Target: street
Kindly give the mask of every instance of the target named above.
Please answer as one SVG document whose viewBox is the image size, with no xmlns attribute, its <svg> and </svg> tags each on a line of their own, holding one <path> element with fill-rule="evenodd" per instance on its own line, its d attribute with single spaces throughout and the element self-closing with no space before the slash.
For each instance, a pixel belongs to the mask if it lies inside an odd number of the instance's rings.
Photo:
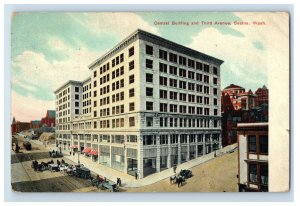
<svg viewBox="0 0 300 206">
<path fill-rule="evenodd" d="M 48 162 L 53 159 L 55 163 L 57 159 L 64 159 L 66 163 L 73 164 L 77 164 L 66 158 L 49 158 L 49 149 L 45 146 L 32 143 L 32 150 L 28 151 L 23 148 L 22 143 L 24 141 L 23 137 L 17 137 L 21 148 L 20 153 L 16 154 L 12 150 L 11 160 L 12 188 L 14 191 L 27 192 L 108 192 L 108 190 L 101 190 L 92 186 L 90 180 L 67 175 L 60 172 L 51 172 L 47 170 L 42 172 L 36 172 L 30 167 L 33 160 Z M 169 178 L 164 179 L 153 184 L 134 188 L 121 187 L 121 192 L 237 192 L 237 178 L 236 176 L 238 172 L 237 157 L 237 151 L 235 150 L 234 152 L 226 154 L 192 168 L 193 176 L 187 180 L 183 185 L 179 187 L 175 184 L 170 184 Z M 92 172 L 93 177 L 97 175 Z"/>
</svg>

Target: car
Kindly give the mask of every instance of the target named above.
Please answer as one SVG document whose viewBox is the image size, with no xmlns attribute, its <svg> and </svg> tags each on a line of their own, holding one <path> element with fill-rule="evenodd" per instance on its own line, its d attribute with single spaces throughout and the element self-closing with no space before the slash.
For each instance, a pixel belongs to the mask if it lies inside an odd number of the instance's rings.
<svg viewBox="0 0 300 206">
<path fill-rule="evenodd" d="M 185 178 L 186 179 L 192 177 L 192 171 L 187 169 L 183 169 L 185 170 L 181 170 L 179 174 L 181 176 Z"/>
</svg>

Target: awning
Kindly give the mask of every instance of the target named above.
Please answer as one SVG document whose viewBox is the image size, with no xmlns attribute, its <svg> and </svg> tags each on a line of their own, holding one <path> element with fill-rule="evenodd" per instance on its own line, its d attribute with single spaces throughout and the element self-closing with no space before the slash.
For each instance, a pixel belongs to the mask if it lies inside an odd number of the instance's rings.
<svg viewBox="0 0 300 206">
<path fill-rule="evenodd" d="M 69 147 L 72 149 L 77 148 L 78 148 L 78 145 L 73 145 Z"/>
<path fill-rule="evenodd" d="M 91 155 L 98 156 L 98 150 L 93 150 L 93 149 L 87 154 Z"/>
<path fill-rule="evenodd" d="M 87 153 L 89 153 L 92 149 L 90 147 L 86 147 L 82 152 Z"/>
</svg>

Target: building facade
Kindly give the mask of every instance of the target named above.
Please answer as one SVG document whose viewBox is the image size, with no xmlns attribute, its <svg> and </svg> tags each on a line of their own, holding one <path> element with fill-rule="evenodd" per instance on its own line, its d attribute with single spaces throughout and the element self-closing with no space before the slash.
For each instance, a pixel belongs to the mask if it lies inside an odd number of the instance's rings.
<svg viewBox="0 0 300 206">
<path fill-rule="evenodd" d="M 47 110 L 46 116 L 43 118 L 41 120 L 43 126 L 51 127 L 55 127 L 55 111 L 53 110 Z"/>
<path fill-rule="evenodd" d="M 137 172 L 140 178 L 166 169 L 214 151 L 221 147 L 221 112 L 220 67 L 223 61 L 183 46 L 141 30 L 137 30 L 111 50 L 90 65 L 90 77 L 82 82 L 70 81 L 55 91 L 56 99 L 56 133 L 57 143 L 67 150 L 73 148 L 82 151 L 94 151 L 86 153 L 95 162 L 132 175 Z"/>
<path fill-rule="evenodd" d="M 244 88 L 237 85 L 232 84 L 223 89 L 222 94 L 222 95 L 227 96 L 229 96 L 230 99 L 234 109 L 237 110 L 241 109 L 244 110 L 248 110 L 256 107 L 256 96 L 250 89 L 247 93 Z"/>
<path fill-rule="evenodd" d="M 32 120 L 30 123 L 30 129 L 37 129 L 41 127 L 42 125 L 42 121 L 40 120 Z"/>
<path fill-rule="evenodd" d="M 268 192 L 268 123 L 239 123 L 237 127 L 238 127 L 238 162 L 239 172 L 238 176 L 239 178 L 238 184 L 240 192 Z"/>
<path fill-rule="evenodd" d="M 15 117 L 13 117 L 13 120 L 11 126 L 11 134 L 15 134 L 23 131 L 26 130 L 30 129 L 31 124 L 28 122 L 24 122 L 16 121 Z"/>
</svg>

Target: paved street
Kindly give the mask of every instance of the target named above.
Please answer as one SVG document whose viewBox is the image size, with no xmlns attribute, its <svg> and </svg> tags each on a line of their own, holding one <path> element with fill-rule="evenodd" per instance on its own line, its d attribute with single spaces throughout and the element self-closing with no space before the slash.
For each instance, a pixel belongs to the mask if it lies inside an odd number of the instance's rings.
<svg viewBox="0 0 300 206">
<path fill-rule="evenodd" d="M 122 177 L 123 186 L 120 191 L 129 192 L 207 192 L 211 191 L 216 192 L 233 192 L 237 191 L 237 151 L 229 153 L 234 146 L 229 148 L 225 148 L 218 153 L 219 157 L 214 158 L 212 154 L 207 155 L 200 159 L 193 160 L 182 165 L 182 168 L 191 168 L 194 176 L 186 181 L 184 185 L 178 188 L 177 185 L 170 185 L 169 177 L 172 173 L 172 169 L 163 171 L 163 172 L 149 176 L 140 180 L 136 180 L 131 176 L 125 174 L 100 165 L 93 167 L 90 159 L 82 157 L 80 159 L 83 164 L 92 170 L 93 175 L 99 174 L 103 175 L 109 179 L 114 180 L 118 177 Z M 27 151 L 21 148 L 21 153 L 17 154 L 12 151 L 11 159 L 12 177 L 12 190 L 28 192 L 34 191 L 43 192 L 108 192 L 91 186 L 90 180 L 82 179 L 75 177 L 64 175 L 63 173 L 46 171 L 42 172 L 35 172 L 31 167 L 31 161 L 34 160 L 47 162 L 51 160 L 49 157 L 49 147 L 45 148 L 42 144 L 35 144 L 36 141 L 31 141 L 33 146 L 32 151 Z M 74 157 L 66 155 L 63 159 L 68 163 L 73 164 L 77 161 L 77 157 Z M 24 138 L 18 137 L 20 147 Z M 200 166 L 198 162 L 204 162 Z M 179 165 L 178 170 L 182 169 Z"/>
</svg>

